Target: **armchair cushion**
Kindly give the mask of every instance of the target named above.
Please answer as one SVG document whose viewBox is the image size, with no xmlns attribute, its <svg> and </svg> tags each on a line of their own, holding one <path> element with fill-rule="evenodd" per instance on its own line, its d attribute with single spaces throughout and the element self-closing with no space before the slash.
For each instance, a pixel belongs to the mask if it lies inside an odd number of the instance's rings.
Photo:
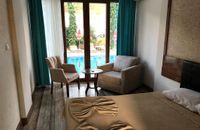
<svg viewBox="0 0 200 130">
<path fill-rule="evenodd" d="M 72 64 L 62 64 L 61 60 L 59 56 L 56 56 L 52 57 L 46 58 L 47 63 L 49 68 L 50 68 L 50 72 L 52 81 L 56 82 L 69 83 L 79 78 L 79 75 L 76 70 L 74 65 Z"/>
<path fill-rule="evenodd" d="M 56 82 L 66 82 L 67 81 L 66 78 L 65 74 L 63 69 L 59 68 L 50 68 L 51 79 Z"/>
<path fill-rule="evenodd" d="M 68 83 L 69 83 L 75 80 L 79 77 L 78 73 L 65 73 L 65 75 L 67 79 Z"/>
<path fill-rule="evenodd" d="M 51 68 L 60 68 L 61 66 L 61 61 L 60 57 L 56 56 L 54 57 L 52 57 L 46 58 L 47 63 L 50 69 Z"/>
<path fill-rule="evenodd" d="M 61 68 L 63 68 L 66 74 L 67 73 L 77 73 L 76 68 L 75 70 L 75 65 L 71 64 L 62 64 Z"/>
<path fill-rule="evenodd" d="M 114 63 L 107 63 L 107 64 L 100 66 L 98 66 L 98 68 L 103 70 L 104 72 L 108 71 L 112 71 Z"/>
<path fill-rule="evenodd" d="M 98 79 L 98 83 L 97 85 L 102 88 L 107 90 L 122 94 L 124 94 L 132 92 L 132 91 L 140 86 L 142 82 L 142 72 L 143 68 L 141 64 L 137 64 L 139 65 L 135 65 L 122 70 L 120 72 L 114 71 L 107 71 L 100 74 L 99 75 Z"/>
<path fill-rule="evenodd" d="M 134 89 L 140 86 L 142 82 L 141 73 L 142 75 L 142 65 L 140 64 L 138 65 L 132 66 L 121 71 L 122 79 L 123 93 L 128 93 L 132 91 Z"/>
<path fill-rule="evenodd" d="M 120 72 L 112 71 L 108 71 L 110 72 L 105 72 L 99 75 L 98 80 L 98 86 L 102 86 L 100 87 L 111 91 L 117 92 L 120 92 L 121 90 L 120 91 L 121 81 L 121 74 Z"/>
<path fill-rule="evenodd" d="M 118 72 L 122 70 L 131 66 L 133 66 L 139 64 L 139 58 L 138 57 L 126 56 L 117 56 L 115 61 L 114 64 L 113 70 L 115 71 L 119 71 Z"/>
</svg>

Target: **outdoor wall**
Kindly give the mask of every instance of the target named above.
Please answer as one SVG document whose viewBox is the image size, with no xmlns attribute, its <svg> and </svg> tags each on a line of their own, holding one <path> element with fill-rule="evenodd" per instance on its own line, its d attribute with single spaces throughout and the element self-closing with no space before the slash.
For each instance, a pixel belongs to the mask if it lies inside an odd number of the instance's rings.
<svg viewBox="0 0 200 130">
<path fill-rule="evenodd" d="M 15 130 L 20 120 L 19 106 L 17 92 L 16 80 L 14 66 L 12 53 L 11 44 L 11 40 L 9 32 L 9 28 L 8 21 L 6 0 L 0 0 L 0 130 Z M 7 51 L 5 47 L 7 43 L 10 47 Z"/>
<path fill-rule="evenodd" d="M 162 62 L 164 47 L 165 32 L 167 13 L 168 0 L 140 0 L 142 1 L 138 1 L 137 16 L 137 25 L 136 38 L 137 50 L 137 54 L 141 59 L 141 60 L 145 66 L 144 79 L 144 83 L 148 86 L 152 87 L 155 91 L 160 91 L 162 90 L 176 88 L 180 86 L 181 85 L 177 82 L 173 81 L 161 75 Z"/>
</svg>

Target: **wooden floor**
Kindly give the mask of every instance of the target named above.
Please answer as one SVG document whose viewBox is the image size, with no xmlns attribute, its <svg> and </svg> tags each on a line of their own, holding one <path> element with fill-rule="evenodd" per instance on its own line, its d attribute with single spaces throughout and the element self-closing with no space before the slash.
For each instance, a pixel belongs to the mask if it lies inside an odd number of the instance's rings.
<svg viewBox="0 0 200 130">
<path fill-rule="evenodd" d="M 63 90 L 58 83 L 55 88 L 54 86 L 54 92 L 52 96 L 50 93 L 50 89 L 49 87 L 45 88 L 36 88 L 36 89 L 33 95 L 33 111 L 28 124 L 22 129 L 24 130 L 66 130 L 65 127 L 65 120 L 63 115 L 64 107 L 64 100 L 66 97 L 66 90 L 64 85 Z M 79 92 L 78 89 L 77 84 L 74 84 L 70 85 L 70 98 L 83 97 L 87 95 L 85 95 L 86 83 L 82 83 Z M 102 96 L 117 95 L 117 94 L 103 90 L 99 90 L 99 95 Z M 145 87 L 141 87 L 141 88 L 134 91 L 133 93 L 140 93 L 147 92 L 151 91 L 149 89 Z M 87 96 L 97 96 L 96 95 L 94 89 L 89 89 Z M 90 84 L 93 85 L 93 83 Z"/>
</svg>

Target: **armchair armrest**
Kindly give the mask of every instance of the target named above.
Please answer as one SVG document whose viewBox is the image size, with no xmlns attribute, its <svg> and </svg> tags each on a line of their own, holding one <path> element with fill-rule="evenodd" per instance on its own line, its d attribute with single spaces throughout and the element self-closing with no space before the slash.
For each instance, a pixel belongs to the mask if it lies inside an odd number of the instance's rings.
<svg viewBox="0 0 200 130">
<path fill-rule="evenodd" d="M 121 90 L 125 93 L 129 92 L 135 89 L 141 85 L 142 81 L 142 65 L 140 64 L 138 65 L 137 65 L 130 67 L 127 68 L 122 70 L 121 72 L 122 74 L 122 85 L 123 87 L 122 86 L 123 90 Z"/>
<path fill-rule="evenodd" d="M 107 64 L 100 66 L 96 67 L 100 69 L 102 69 L 105 73 L 107 71 L 111 71 L 113 69 L 114 63 L 107 63 Z"/>
<path fill-rule="evenodd" d="M 75 65 L 71 64 L 62 64 L 61 68 L 64 69 L 65 74 L 66 73 L 77 73 L 76 68 L 75 70 Z"/>
<path fill-rule="evenodd" d="M 61 68 L 51 68 L 50 71 L 52 81 L 59 82 L 67 82 L 67 78 L 66 77 L 63 69 Z"/>
</svg>

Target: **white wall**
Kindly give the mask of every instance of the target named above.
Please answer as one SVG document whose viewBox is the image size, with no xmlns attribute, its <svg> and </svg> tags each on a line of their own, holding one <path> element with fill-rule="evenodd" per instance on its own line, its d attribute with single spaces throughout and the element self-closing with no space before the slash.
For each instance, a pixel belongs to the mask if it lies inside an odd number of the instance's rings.
<svg viewBox="0 0 200 130">
<path fill-rule="evenodd" d="M 15 74 L 13 59 L 11 45 L 11 40 L 9 32 L 9 28 L 7 14 L 7 10 L 6 1 L 8 0 L 0 0 L 0 130 L 12 130 L 16 129 L 20 119 L 19 106 L 17 92 L 17 88 Z M 10 49 L 6 51 L 5 46 L 7 43 L 10 47 Z"/>
<path fill-rule="evenodd" d="M 137 13 L 137 25 L 136 38 L 137 50 L 137 54 L 145 65 L 144 83 L 148 86 L 152 87 L 155 91 L 159 91 L 163 90 L 168 89 L 179 87 L 180 84 L 165 77 L 161 76 L 162 61 L 164 49 L 164 46 L 165 32 L 167 13 L 168 1 L 166 0 L 142 0 L 137 3 L 138 4 Z"/>
<path fill-rule="evenodd" d="M 13 6 L 14 12 L 15 24 L 17 36 L 18 51 L 19 53 L 20 66 L 22 82 L 22 92 L 23 94 L 18 96 L 23 96 L 24 108 L 24 112 L 22 108 L 21 110 L 21 117 L 26 118 L 32 104 L 32 90 L 34 89 L 33 76 L 33 71 L 31 54 L 30 47 L 30 42 L 29 27 L 28 22 L 27 7 L 26 0 L 13 0 Z"/>
<path fill-rule="evenodd" d="M 0 61 L 1 59 L 0 66 L 0 124 L 0 130 L 15 130 L 21 118 L 27 118 L 28 113 L 32 104 L 32 93 L 35 86 L 33 77 L 33 69 L 31 57 L 31 48 L 28 21 L 27 9 L 26 0 L 13 0 L 14 17 L 14 21 L 11 21 L 11 23 L 14 23 L 16 27 L 16 34 L 8 29 L 14 28 L 13 24 L 9 24 L 8 14 L 7 10 L 11 10 L 11 7 L 7 8 L 7 2 L 9 2 L 12 0 L 0 0 Z M 17 39 L 13 38 L 15 34 Z M 11 5 L 13 4 L 8 4 Z"/>
<path fill-rule="evenodd" d="M 32 58 L 31 47 L 31 43 L 30 32 L 29 23 L 28 19 L 29 15 L 27 11 L 28 9 L 28 1 L 26 0 L 21 0 L 21 5 L 22 9 L 21 11 L 23 18 L 24 35 L 24 37 L 25 41 L 24 39 L 26 45 L 27 57 L 28 69 L 29 77 L 29 81 L 31 88 L 32 94 L 35 89 L 35 86 L 34 71 Z"/>
</svg>

